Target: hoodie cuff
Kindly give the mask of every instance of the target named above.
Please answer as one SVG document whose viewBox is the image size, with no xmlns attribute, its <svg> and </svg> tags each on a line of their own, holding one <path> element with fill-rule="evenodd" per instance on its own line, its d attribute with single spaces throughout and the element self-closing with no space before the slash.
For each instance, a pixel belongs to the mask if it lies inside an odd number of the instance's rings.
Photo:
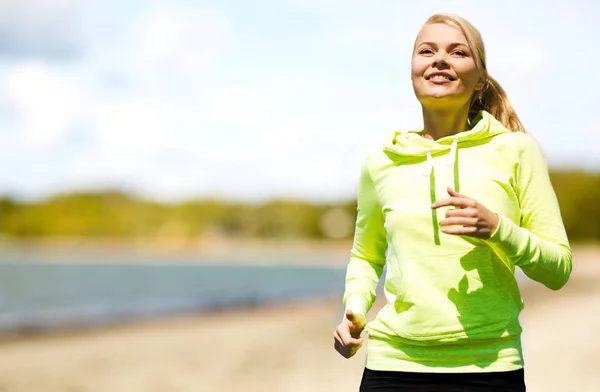
<svg viewBox="0 0 600 392">
<path fill-rule="evenodd" d="M 361 314 L 366 316 L 368 309 L 368 303 L 366 299 L 360 294 L 351 294 L 346 300 L 345 306 L 345 310 L 350 310 L 356 314 Z M 345 314 L 344 317 L 345 319 Z"/>
<path fill-rule="evenodd" d="M 487 240 L 489 245 L 506 260 L 515 260 L 515 254 L 526 240 L 520 230 L 520 227 L 513 222 L 508 218 L 500 214 L 497 214 L 499 219 L 498 221 L 498 225 L 495 231 Z M 513 261 L 507 261 L 512 266 L 517 264 Z"/>
<path fill-rule="evenodd" d="M 512 226 L 515 224 L 507 218 L 500 214 L 497 214 L 498 218 L 498 223 L 496 229 L 488 239 L 487 241 L 491 243 L 500 243 L 511 237 L 512 233 Z"/>
</svg>

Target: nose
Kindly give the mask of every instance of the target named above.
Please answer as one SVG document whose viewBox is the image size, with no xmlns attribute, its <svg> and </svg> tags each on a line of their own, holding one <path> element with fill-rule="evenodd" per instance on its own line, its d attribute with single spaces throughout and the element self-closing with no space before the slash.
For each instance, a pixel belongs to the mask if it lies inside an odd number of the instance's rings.
<svg viewBox="0 0 600 392">
<path fill-rule="evenodd" d="M 449 64 L 447 61 L 446 53 L 445 52 L 440 50 L 436 52 L 435 56 L 433 58 L 433 62 L 432 66 L 435 67 L 444 66 L 448 66 Z"/>
</svg>

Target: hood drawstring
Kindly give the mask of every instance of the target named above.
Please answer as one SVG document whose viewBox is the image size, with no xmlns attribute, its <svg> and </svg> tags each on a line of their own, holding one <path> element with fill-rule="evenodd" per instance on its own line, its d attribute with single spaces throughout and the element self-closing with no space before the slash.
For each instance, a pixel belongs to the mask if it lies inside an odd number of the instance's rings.
<svg viewBox="0 0 600 392">
<path fill-rule="evenodd" d="M 447 166 L 454 166 L 456 161 L 457 146 L 458 144 L 459 136 L 455 135 L 452 142 L 450 150 L 448 156 Z M 427 149 L 426 152 L 427 164 L 428 164 L 426 169 L 423 173 L 423 176 L 429 176 L 433 170 L 434 167 L 431 149 Z"/>
<path fill-rule="evenodd" d="M 428 163 L 427 169 L 423 172 L 423 176 L 430 176 L 433 171 L 434 168 L 432 155 L 430 149 L 426 150 L 427 163 Z"/>
<path fill-rule="evenodd" d="M 455 135 L 450 149 L 448 162 L 447 163 L 448 166 L 454 166 L 456 159 L 456 155 L 457 147 L 459 136 Z"/>
<path fill-rule="evenodd" d="M 453 189 L 458 192 L 460 192 L 459 187 L 459 180 L 458 161 L 457 157 L 458 153 L 458 145 L 459 137 L 457 134 L 453 139 L 450 149 L 446 165 L 453 167 Z M 437 194 L 436 189 L 436 183 L 433 158 L 431 149 L 425 150 L 426 158 L 426 167 L 422 174 L 425 177 L 429 177 L 430 199 L 431 203 L 435 203 Z M 435 209 L 431 209 L 434 245 L 441 245 L 440 230 L 438 219 L 438 211 Z"/>
</svg>

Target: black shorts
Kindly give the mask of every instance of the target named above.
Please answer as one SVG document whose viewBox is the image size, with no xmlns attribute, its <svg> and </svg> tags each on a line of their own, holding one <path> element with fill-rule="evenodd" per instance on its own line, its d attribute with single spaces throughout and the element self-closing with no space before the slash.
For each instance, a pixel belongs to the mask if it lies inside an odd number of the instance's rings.
<svg viewBox="0 0 600 392">
<path fill-rule="evenodd" d="M 522 392 L 526 391 L 523 369 L 513 371 L 501 372 L 471 373 L 427 373 L 384 371 L 376 371 L 365 368 L 361 381 L 360 392 Z"/>
</svg>

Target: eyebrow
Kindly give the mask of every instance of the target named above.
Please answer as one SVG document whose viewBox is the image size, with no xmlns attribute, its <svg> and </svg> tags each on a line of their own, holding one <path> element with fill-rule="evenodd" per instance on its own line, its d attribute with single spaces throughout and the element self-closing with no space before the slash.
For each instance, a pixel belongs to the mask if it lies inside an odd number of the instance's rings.
<svg viewBox="0 0 600 392">
<path fill-rule="evenodd" d="M 419 47 L 423 45 L 434 46 L 432 47 L 437 47 L 439 46 L 435 43 L 433 42 L 423 42 L 417 45 L 417 47 Z M 450 47 L 464 46 L 468 48 L 468 44 L 464 43 L 456 42 L 449 44 Z"/>
</svg>

